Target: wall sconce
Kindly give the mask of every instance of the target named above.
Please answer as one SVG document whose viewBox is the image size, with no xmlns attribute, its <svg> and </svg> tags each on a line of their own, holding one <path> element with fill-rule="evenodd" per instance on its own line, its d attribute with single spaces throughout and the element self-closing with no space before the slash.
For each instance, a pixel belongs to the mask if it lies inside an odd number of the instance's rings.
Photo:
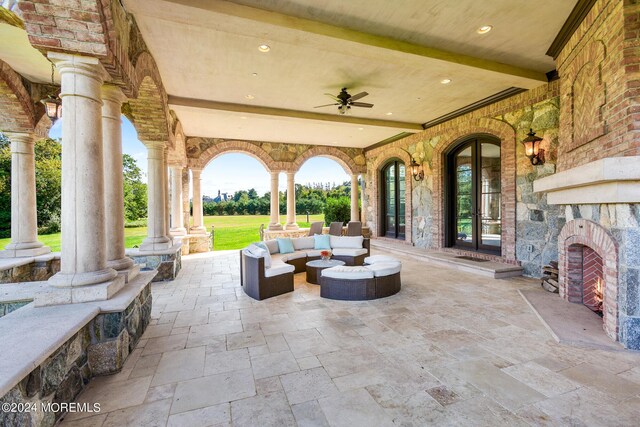
<svg viewBox="0 0 640 427">
<path fill-rule="evenodd" d="M 545 160 L 544 156 L 545 150 L 540 148 L 540 143 L 544 140 L 541 138 L 536 136 L 531 128 L 530 131 L 527 135 L 529 135 L 521 142 L 524 146 L 525 150 L 525 154 L 530 160 L 532 165 L 540 165 L 544 164 Z"/>
<path fill-rule="evenodd" d="M 411 164 L 411 169 L 414 180 L 418 181 L 422 181 L 424 178 L 424 171 L 421 165 L 416 162 L 412 157 Z"/>
</svg>

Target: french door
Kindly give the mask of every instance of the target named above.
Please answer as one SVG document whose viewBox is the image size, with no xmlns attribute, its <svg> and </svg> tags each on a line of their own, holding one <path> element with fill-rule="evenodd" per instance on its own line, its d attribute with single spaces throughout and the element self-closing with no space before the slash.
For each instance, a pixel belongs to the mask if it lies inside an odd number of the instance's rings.
<svg viewBox="0 0 640 427">
<path fill-rule="evenodd" d="M 382 219 L 383 231 L 382 235 L 390 238 L 405 239 L 405 193 L 406 187 L 405 174 L 406 172 L 404 163 L 400 161 L 395 160 L 386 164 L 382 171 L 383 206 Z"/>
<path fill-rule="evenodd" d="M 448 231 L 447 240 L 448 245 L 469 250 L 488 252 L 501 252 L 501 168 L 500 147 L 499 143 L 485 139 L 473 139 L 462 144 L 449 153 L 447 161 L 448 171 L 448 183 L 447 196 L 448 204 L 447 227 Z"/>
</svg>

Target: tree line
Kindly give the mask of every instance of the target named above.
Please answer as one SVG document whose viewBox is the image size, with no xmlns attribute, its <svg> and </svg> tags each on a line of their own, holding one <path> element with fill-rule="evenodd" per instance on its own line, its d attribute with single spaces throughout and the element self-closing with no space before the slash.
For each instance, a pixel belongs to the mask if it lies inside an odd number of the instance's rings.
<svg viewBox="0 0 640 427">
<path fill-rule="evenodd" d="M 325 220 L 348 221 L 350 216 L 350 200 L 351 188 L 350 181 L 346 181 L 340 184 L 330 183 L 295 184 L 296 210 L 297 215 L 312 214 L 325 214 Z M 208 196 L 203 196 L 203 215 L 269 215 L 271 193 L 267 192 L 260 196 L 254 188 L 236 191 L 228 200 L 215 200 Z M 286 214 L 286 207 L 287 191 L 279 192 L 279 206 L 280 214 Z"/>
<path fill-rule="evenodd" d="M 43 235 L 60 232 L 61 204 L 61 186 L 62 146 L 60 140 L 46 138 L 34 142 L 35 162 L 38 233 Z M 131 223 L 145 219 L 147 215 L 147 185 L 142 180 L 142 173 L 134 158 L 127 154 L 123 154 L 124 193 L 125 219 Z M 10 237 L 11 223 L 11 157 L 10 142 L 4 134 L 0 133 L 0 238 Z"/>
</svg>

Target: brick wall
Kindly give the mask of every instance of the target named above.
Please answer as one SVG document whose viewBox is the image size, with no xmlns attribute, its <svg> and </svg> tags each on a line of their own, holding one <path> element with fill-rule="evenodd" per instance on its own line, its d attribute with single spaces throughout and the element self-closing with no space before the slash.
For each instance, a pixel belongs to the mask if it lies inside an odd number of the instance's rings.
<svg viewBox="0 0 640 427">
<path fill-rule="evenodd" d="M 0 60 L 0 131 L 15 132 L 32 132 L 34 128 L 36 117 L 42 115 L 36 113 L 36 107 L 32 100 L 29 92 L 20 75 L 15 72 L 9 65 Z"/>
<path fill-rule="evenodd" d="M 557 58 L 557 68 L 562 81 L 560 93 L 561 98 L 558 170 L 564 170 L 606 157 L 640 155 L 640 101 L 640 44 L 638 40 L 640 25 L 640 6 L 636 0 L 599 0 L 594 6 Z"/>
</svg>

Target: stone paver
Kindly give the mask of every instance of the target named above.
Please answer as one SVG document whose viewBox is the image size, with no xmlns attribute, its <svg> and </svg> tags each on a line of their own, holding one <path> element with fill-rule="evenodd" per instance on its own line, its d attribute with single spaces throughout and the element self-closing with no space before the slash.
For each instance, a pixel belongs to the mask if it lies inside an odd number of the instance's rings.
<svg viewBox="0 0 640 427">
<path fill-rule="evenodd" d="M 153 321 L 122 373 L 95 379 L 77 401 L 102 403 L 102 414 L 68 415 L 61 425 L 249 425 L 351 426 L 402 425 L 633 425 L 640 417 L 640 353 L 585 349 L 556 344 L 516 290 L 537 288 L 539 282 L 522 278 L 495 280 L 408 259 L 403 259 L 403 290 L 394 297 L 370 302 L 346 302 L 321 299 L 318 286 L 306 284 L 304 273 L 296 276 L 295 292 L 260 302 L 245 296 L 240 286 L 237 251 L 184 256 L 182 270 L 174 282 L 153 283 Z"/>
</svg>

